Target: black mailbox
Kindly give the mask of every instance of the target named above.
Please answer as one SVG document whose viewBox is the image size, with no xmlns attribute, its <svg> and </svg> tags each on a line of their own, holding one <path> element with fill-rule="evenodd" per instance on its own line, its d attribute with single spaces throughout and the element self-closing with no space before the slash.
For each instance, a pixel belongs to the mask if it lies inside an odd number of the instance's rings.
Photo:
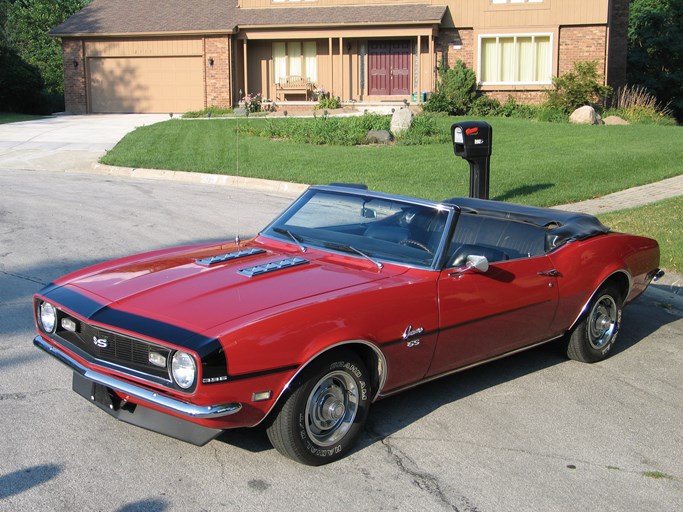
<svg viewBox="0 0 683 512">
<path fill-rule="evenodd" d="M 492 150 L 492 126 L 482 121 L 466 121 L 452 124 L 451 131 L 455 155 L 463 158 L 470 163 L 470 197 L 489 199 L 490 158 Z"/>
</svg>

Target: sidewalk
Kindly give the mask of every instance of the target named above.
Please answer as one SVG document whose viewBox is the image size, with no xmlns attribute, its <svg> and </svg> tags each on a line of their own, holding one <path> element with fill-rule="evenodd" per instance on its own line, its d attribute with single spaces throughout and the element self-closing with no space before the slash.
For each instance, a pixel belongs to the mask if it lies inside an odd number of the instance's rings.
<svg viewBox="0 0 683 512">
<path fill-rule="evenodd" d="M 675 177 L 650 184 L 636 187 L 617 192 L 601 197 L 576 203 L 567 204 L 555 206 L 553 208 L 597 215 L 607 212 L 636 207 L 669 198 L 683 195 L 683 174 Z"/>
</svg>

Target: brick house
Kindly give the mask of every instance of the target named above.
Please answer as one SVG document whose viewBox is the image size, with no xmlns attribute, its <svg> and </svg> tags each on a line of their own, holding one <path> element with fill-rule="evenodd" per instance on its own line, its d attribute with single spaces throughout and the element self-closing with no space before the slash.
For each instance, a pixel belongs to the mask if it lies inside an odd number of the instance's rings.
<svg viewBox="0 0 683 512">
<path fill-rule="evenodd" d="M 628 0 L 352 0 L 94 0 L 91 4 L 51 31 L 53 36 L 62 38 L 66 109 L 71 112 L 180 112 L 214 106 L 235 106 L 245 93 L 260 93 L 280 106 L 314 100 L 313 91 L 323 89 L 344 102 L 420 101 L 434 89 L 439 66 L 452 66 L 459 58 L 476 71 L 481 91 L 502 100 L 511 95 L 520 101 L 539 101 L 553 77 L 570 69 L 578 60 L 596 60 L 606 83 L 617 87 L 625 82 Z"/>
</svg>

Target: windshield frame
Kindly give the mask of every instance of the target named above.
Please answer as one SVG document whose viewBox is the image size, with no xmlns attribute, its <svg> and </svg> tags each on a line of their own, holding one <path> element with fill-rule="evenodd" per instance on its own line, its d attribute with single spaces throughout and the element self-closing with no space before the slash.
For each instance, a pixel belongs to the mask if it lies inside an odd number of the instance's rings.
<svg viewBox="0 0 683 512">
<path fill-rule="evenodd" d="M 291 236 L 284 234 L 281 230 L 287 230 L 287 222 L 301 210 L 302 206 L 306 205 L 312 197 L 320 192 L 356 197 L 367 202 L 374 200 L 386 201 L 411 207 L 420 207 L 432 209 L 436 212 L 446 212 L 446 217 L 437 249 L 432 254 L 430 264 L 422 264 L 390 258 L 385 255 L 371 254 L 372 259 L 378 262 L 399 265 L 404 267 L 438 271 L 443 265 L 443 260 L 459 211 L 458 206 L 404 196 L 389 194 L 357 188 L 348 188 L 341 186 L 329 186 L 317 185 L 310 187 L 286 209 L 261 231 L 258 235 L 268 238 L 289 243 L 295 243 Z M 357 251 L 363 247 L 357 248 L 347 244 L 352 251 L 335 249 L 329 241 L 310 238 L 297 233 L 302 238 L 299 247 L 311 248 L 358 258 L 363 258 Z M 275 231 L 278 227 L 280 232 Z"/>
</svg>

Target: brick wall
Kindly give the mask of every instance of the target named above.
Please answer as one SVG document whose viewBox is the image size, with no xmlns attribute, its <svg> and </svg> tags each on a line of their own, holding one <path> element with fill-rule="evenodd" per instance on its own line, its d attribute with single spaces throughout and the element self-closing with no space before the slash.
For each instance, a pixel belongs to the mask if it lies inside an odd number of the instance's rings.
<svg viewBox="0 0 683 512">
<path fill-rule="evenodd" d="M 474 41 L 472 29 L 442 29 L 436 42 L 435 47 L 438 66 L 444 61 L 448 68 L 453 68 L 458 60 L 462 60 L 470 69 L 475 69 L 474 56 Z"/>
<path fill-rule="evenodd" d="M 560 27 L 559 50 L 559 73 L 560 75 L 572 70 L 575 62 L 582 61 L 598 61 L 597 69 L 599 74 L 605 76 L 606 50 L 606 46 L 607 30 L 605 26 L 581 26 L 579 27 Z"/>
<path fill-rule="evenodd" d="M 62 50 L 64 78 L 65 111 L 72 113 L 79 114 L 87 112 L 87 99 L 86 88 L 85 65 L 82 41 L 77 39 L 63 39 L 62 46 Z"/>
<path fill-rule="evenodd" d="M 607 80 L 609 85 L 616 89 L 619 87 L 626 85 L 628 33 L 629 0 L 612 0 L 612 5 L 611 14 L 609 22 L 609 54 L 607 74 Z"/>
<path fill-rule="evenodd" d="M 231 61 L 229 36 L 205 37 L 205 52 L 206 78 L 206 89 L 205 102 L 207 107 L 211 106 L 228 107 L 232 105 L 230 76 L 231 66 Z M 209 66 L 209 59 L 213 59 L 213 66 Z"/>
</svg>

